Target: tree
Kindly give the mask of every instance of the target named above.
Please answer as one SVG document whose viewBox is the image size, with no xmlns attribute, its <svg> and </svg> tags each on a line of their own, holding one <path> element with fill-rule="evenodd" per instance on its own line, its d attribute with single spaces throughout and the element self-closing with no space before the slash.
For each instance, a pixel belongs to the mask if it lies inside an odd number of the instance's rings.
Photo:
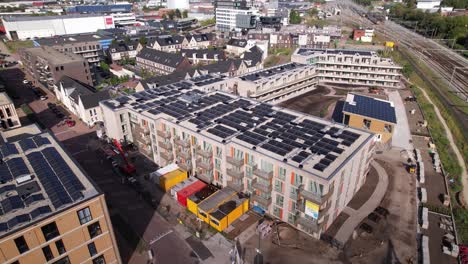
<svg viewBox="0 0 468 264">
<path fill-rule="evenodd" d="M 188 11 L 186 10 L 185 9 L 182 13 L 182 18 L 187 18 L 188 16 Z"/>
<path fill-rule="evenodd" d="M 166 20 L 167 19 L 167 15 L 165 14 L 163 14 L 162 17 L 162 19 Z"/>
<path fill-rule="evenodd" d="M 403 66 L 402 71 L 403 75 L 408 78 L 413 72 L 413 67 L 409 63 L 405 63 Z"/>
<path fill-rule="evenodd" d="M 144 46 L 145 45 L 147 44 L 147 40 L 145 36 L 141 36 L 139 39 L 139 43 Z"/>
<path fill-rule="evenodd" d="M 301 18 L 298 12 L 293 9 L 290 11 L 290 15 L 289 19 L 291 24 L 300 24 L 301 22 Z"/>
<path fill-rule="evenodd" d="M 170 10 L 167 14 L 167 15 L 169 19 L 169 20 L 173 20 L 175 15 L 175 12 L 172 10 Z"/>
<path fill-rule="evenodd" d="M 100 64 L 100 68 L 105 72 L 109 72 L 110 70 L 110 66 L 106 63 L 103 61 L 101 61 Z"/>
<path fill-rule="evenodd" d="M 175 17 L 180 18 L 182 17 L 181 13 L 179 9 L 176 9 L 175 12 Z"/>
</svg>

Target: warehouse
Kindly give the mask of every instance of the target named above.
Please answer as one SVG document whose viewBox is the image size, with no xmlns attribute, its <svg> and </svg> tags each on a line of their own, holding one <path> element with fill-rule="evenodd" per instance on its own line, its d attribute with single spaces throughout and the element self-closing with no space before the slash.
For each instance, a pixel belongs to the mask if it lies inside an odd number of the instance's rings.
<svg viewBox="0 0 468 264">
<path fill-rule="evenodd" d="M 11 40 L 23 40 L 39 38 L 72 34 L 78 34 L 95 32 L 100 29 L 107 29 L 115 27 L 113 17 L 110 15 L 89 15 L 75 14 L 77 15 L 55 16 L 17 16 L 3 17 L 2 19 L 7 38 Z"/>
</svg>

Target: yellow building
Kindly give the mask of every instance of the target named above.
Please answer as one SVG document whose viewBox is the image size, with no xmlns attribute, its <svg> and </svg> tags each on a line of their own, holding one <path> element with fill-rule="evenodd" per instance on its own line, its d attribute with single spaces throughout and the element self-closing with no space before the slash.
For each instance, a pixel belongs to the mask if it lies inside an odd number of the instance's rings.
<svg viewBox="0 0 468 264">
<path fill-rule="evenodd" d="M 0 165 L 0 212 L 0 262 L 9 264 L 38 263 L 90 263 L 94 264 L 109 263 L 121 263 L 119 254 L 104 196 L 50 134 L 41 132 L 36 126 L 32 125 L 0 133 L 3 141 L 0 146 L 0 153 L 3 161 Z"/>
<path fill-rule="evenodd" d="M 396 123 L 396 116 L 393 102 L 376 98 L 350 93 L 347 96 L 343 106 L 343 123 L 352 127 L 371 131 L 376 134 L 377 140 L 386 143 L 391 140 Z"/>
</svg>

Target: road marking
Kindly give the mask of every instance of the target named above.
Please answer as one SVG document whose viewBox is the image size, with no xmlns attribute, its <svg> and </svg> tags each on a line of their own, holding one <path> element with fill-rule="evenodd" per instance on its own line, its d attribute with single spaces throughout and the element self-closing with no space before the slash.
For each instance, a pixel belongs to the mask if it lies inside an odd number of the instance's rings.
<svg viewBox="0 0 468 264">
<path fill-rule="evenodd" d="M 73 130 L 64 130 L 66 131 L 57 132 L 59 133 L 54 133 L 57 137 L 58 135 L 66 133 L 71 131 Z"/>
<path fill-rule="evenodd" d="M 72 154 L 72 156 L 74 156 L 87 151 L 87 149 L 82 149 L 84 150 L 81 150 Z"/>
<path fill-rule="evenodd" d="M 149 245 L 151 245 L 158 241 L 164 237 L 172 233 L 174 231 L 171 229 L 164 233 L 151 240 L 149 243 Z"/>
</svg>

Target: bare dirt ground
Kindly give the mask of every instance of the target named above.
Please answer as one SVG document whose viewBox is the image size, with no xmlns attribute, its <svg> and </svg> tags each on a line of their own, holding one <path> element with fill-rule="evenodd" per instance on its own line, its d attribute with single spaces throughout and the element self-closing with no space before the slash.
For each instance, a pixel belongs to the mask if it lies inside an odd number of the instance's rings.
<svg viewBox="0 0 468 264">
<path fill-rule="evenodd" d="M 390 176 L 388 189 L 380 206 L 386 208 L 389 212 L 388 217 L 382 217 L 378 223 L 374 222 L 369 219 L 362 221 L 373 227 L 372 234 L 363 233 L 362 230 L 358 230 L 359 236 L 354 240 L 349 240 L 345 247 L 344 252 L 346 262 L 355 263 L 415 263 L 417 258 L 417 250 L 416 219 L 417 219 L 415 186 L 416 182 L 415 176 L 407 173 L 403 163 L 407 159 L 398 151 L 392 150 L 380 155 L 376 155 L 376 159 L 385 169 Z"/>
<path fill-rule="evenodd" d="M 284 102 L 280 104 L 280 106 L 294 110 L 309 114 L 316 116 L 325 117 L 334 110 L 328 108 L 342 97 L 340 96 L 327 95 L 331 93 L 331 89 L 327 88 L 323 86 L 318 86 L 316 89 L 308 93 L 304 94 L 299 97 L 293 98 Z"/>
</svg>

